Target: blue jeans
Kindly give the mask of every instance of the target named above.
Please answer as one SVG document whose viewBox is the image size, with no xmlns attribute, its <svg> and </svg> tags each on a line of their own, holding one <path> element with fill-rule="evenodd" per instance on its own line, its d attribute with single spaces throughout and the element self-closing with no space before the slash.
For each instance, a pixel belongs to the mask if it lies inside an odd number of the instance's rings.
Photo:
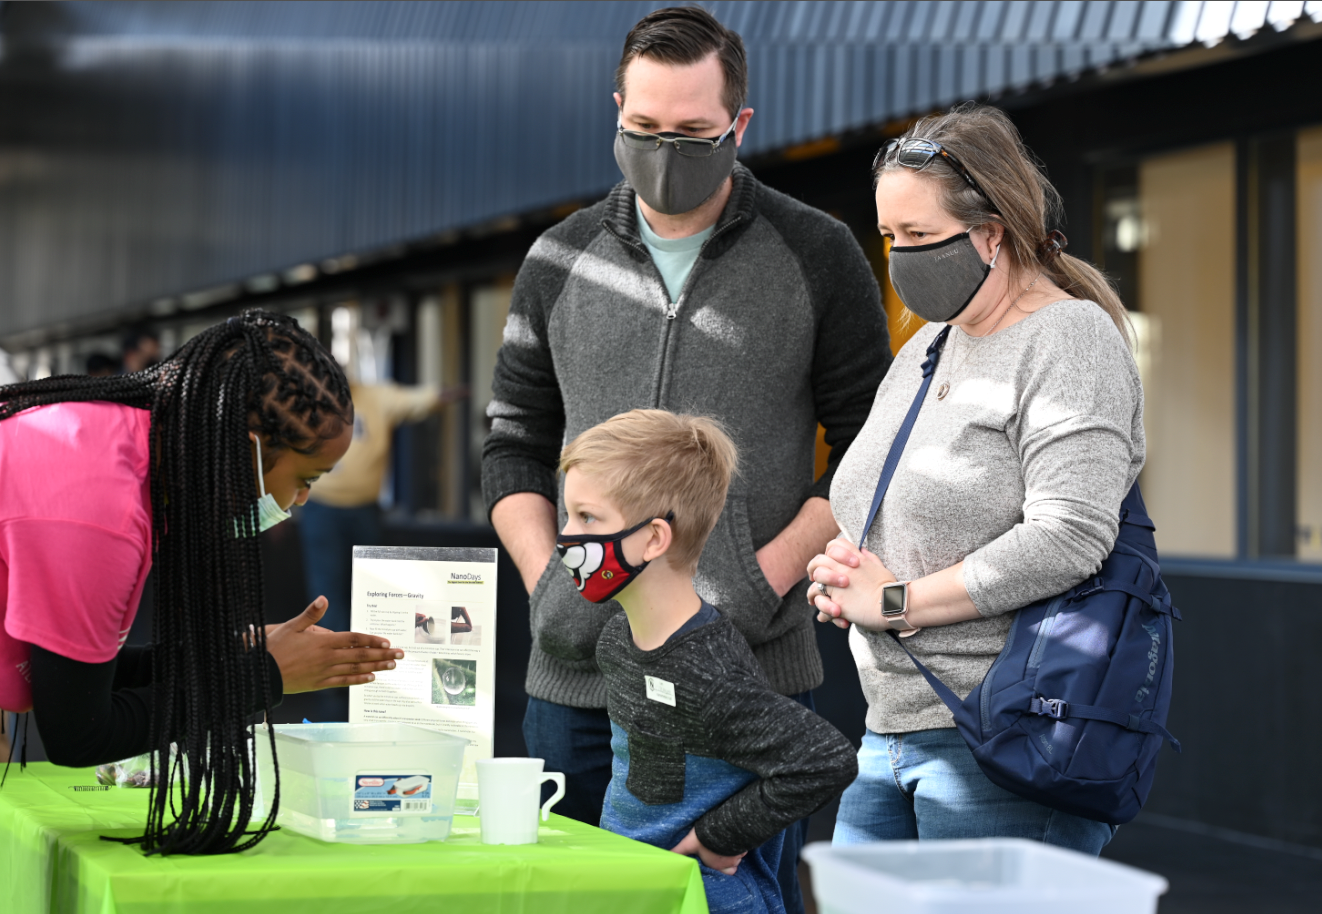
<svg viewBox="0 0 1322 914">
<path fill-rule="evenodd" d="M 594 826 L 599 825 L 606 792 L 612 773 L 611 724 L 605 709 L 586 709 L 560 705 L 529 696 L 522 729 L 529 757 L 545 759 L 545 770 L 562 772 L 566 778 L 565 796 L 552 811 Z M 543 784 L 543 802 L 550 797 L 555 785 Z"/>
<path fill-rule="evenodd" d="M 839 845 L 891 840 L 1009 837 L 1030 839 L 1096 856 L 1116 832 L 1110 825 L 1065 813 L 1017 796 L 993 784 L 979 768 L 970 749 L 956 730 L 952 728 L 886 735 L 866 731 L 859 755 L 859 776 L 842 796 L 832 843 Z"/>
<path fill-rule="evenodd" d="M 574 708 L 529 697 L 523 727 L 526 748 L 530 757 L 546 759 L 545 770 L 563 772 L 566 777 L 566 797 L 554 808 L 556 813 L 598 826 L 612 772 L 611 725 L 606 710 Z M 801 890 L 797 875 L 799 852 L 806 840 L 808 819 L 791 824 L 785 831 L 777 876 L 787 914 L 805 914 Z M 789 696 L 815 712 L 812 692 Z M 552 786 L 544 785 L 543 802 L 551 796 Z"/>
<path fill-rule="evenodd" d="M 301 508 L 299 523 L 309 604 L 319 595 L 327 596 L 329 606 L 319 625 L 338 631 L 347 631 L 350 627 L 352 565 L 352 550 L 355 545 L 380 545 L 382 540 L 380 509 L 376 505 L 348 508 L 334 507 L 310 501 Z"/>
</svg>

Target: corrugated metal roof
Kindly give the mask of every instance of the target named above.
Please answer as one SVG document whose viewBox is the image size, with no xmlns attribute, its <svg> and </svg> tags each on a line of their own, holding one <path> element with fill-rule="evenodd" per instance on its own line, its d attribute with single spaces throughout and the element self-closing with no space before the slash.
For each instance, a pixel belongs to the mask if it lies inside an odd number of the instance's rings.
<svg viewBox="0 0 1322 914">
<path fill-rule="evenodd" d="M 657 2 L 72 2 L 3 5 L 4 56 L 0 60 L 0 335 L 223 284 L 348 252 L 376 249 L 600 193 L 619 177 L 611 152 L 612 76 L 624 35 Z M 1289 28 L 1302 17 L 1322 20 L 1322 2 L 1079 2 L 796 2 L 712 2 L 706 6 L 745 38 L 750 60 L 750 103 L 757 111 L 740 155 L 750 156 L 932 110 L 968 97 L 996 97 L 1160 51 Z"/>
</svg>

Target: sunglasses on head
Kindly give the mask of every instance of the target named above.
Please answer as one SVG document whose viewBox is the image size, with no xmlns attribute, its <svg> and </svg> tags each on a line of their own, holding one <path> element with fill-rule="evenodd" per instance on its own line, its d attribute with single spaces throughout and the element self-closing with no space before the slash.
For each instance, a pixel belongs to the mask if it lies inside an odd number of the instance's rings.
<svg viewBox="0 0 1322 914">
<path fill-rule="evenodd" d="M 948 150 L 939 143 L 931 140 L 918 138 L 892 139 L 876 156 L 873 163 L 873 172 L 883 165 L 893 163 L 919 171 L 925 168 L 940 156 L 973 189 L 986 199 L 992 211 L 999 214 L 999 210 L 985 190 L 981 188 L 965 166 Z"/>
</svg>

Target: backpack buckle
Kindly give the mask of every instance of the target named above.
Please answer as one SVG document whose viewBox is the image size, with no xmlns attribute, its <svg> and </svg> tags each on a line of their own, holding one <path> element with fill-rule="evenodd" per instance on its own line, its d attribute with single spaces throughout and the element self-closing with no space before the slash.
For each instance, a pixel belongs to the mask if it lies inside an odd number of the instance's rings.
<svg viewBox="0 0 1322 914">
<path fill-rule="evenodd" d="M 1046 716 L 1056 720 L 1061 720 L 1068 717 L 1069 707 L 1068 702 L 1062 699 L 1050 699 L 1035 697 L 1030 703 L 1030 712 L 1042 716 Z"/>
</svg>

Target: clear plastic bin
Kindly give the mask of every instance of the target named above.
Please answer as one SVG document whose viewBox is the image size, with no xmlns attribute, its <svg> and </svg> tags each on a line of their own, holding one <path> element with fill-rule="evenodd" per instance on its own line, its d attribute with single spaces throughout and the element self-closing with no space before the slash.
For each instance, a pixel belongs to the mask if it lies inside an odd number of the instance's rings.
<svg viewBox="0 0 1322 914">
<path fill-rule="evenodd" d="M 1169 884 L 1164 878 L 1138 869 L 1024 839 L 982 839 L 942 841 L 900 841 L 838 847 L 819 842 L 806 846 L 801 854 L 811 867 L 813 891 L 820 914 L 964 914 L 970 912 L 1024 914 L 1152 914 Z"/>
<path fill-rule="evenodd" d="M 420 727 L 394 723 L 324 723 L 274 725 L 280 769 L 280 805 L 277 822 L 283 827 L 324 841 L 369 844 L 414 843 L 446 840 L 450 831 L 466 739 Z M 264 819 L 274 778 L 267 727 L 257 726 L 256 750 L 259 774 L 259 794 L 253 819 Z"/>
</svg>

